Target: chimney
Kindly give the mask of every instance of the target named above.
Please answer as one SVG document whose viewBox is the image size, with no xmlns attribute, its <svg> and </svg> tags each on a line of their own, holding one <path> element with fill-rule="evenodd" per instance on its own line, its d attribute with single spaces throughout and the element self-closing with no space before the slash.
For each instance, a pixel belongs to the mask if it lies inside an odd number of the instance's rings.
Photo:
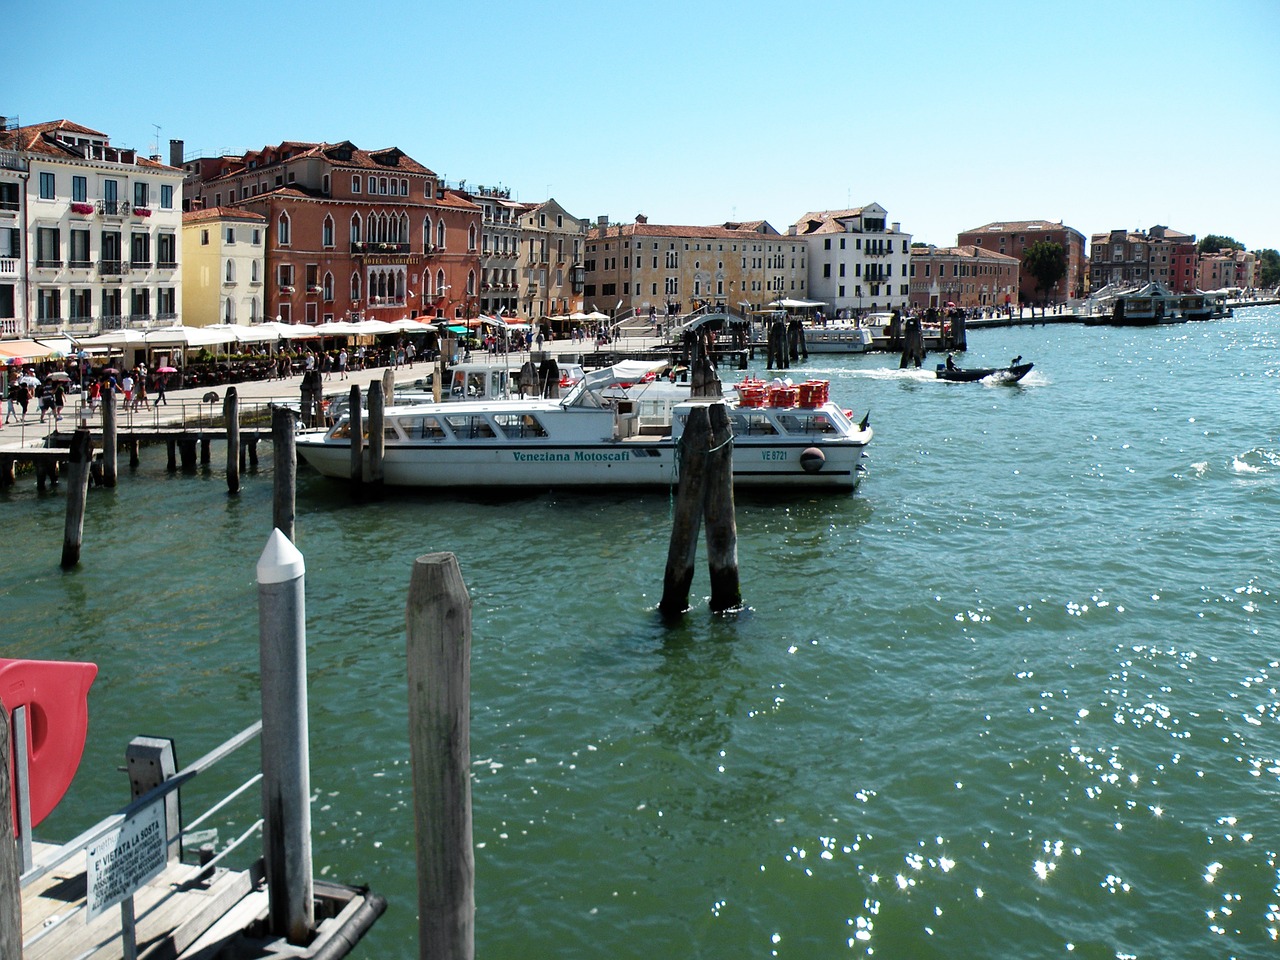
<svg viewBox="0 0 1280 960">
<path fill-rule="evenodd" d="M 169 165 L 175 167 L 182 168 L 184 160 L 184 141 L 180 139 L 171 139 L 169 142 Z"/>
<path fill-rule="evenodd" d="M 635 222 L 638 224 L 647 224 L 648 220 L 646 215 L 642 214 L 635 214 Z"/>
<path fill-rule="evenodd" d="M 900 226 L 900 222 L 892 222 L 892 233 L 900 233 L 901 231 Z"/>
<path fill-rule="evenodd" d="M 601 215 L 597 217 L 597 226 L 601 229 L 608 227 L 609 219 L 607 215 Z"/>
</svg>

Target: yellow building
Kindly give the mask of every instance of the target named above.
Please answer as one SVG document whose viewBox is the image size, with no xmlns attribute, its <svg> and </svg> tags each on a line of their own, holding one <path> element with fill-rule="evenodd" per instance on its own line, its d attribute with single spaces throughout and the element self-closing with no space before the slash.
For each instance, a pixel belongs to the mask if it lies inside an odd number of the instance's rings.
<svg viewBox="0 0 1280 960">
<path fill-rule="evenodd" d="M 183 240 L 184 266 L 181 296 L 184 321 L 187 326 L 204 326 L 220 322 L 248 324 L 265 321 L 263 310 L 264 249 L 265 216 L 245 210 L 227 207 L 212 207 L 183 214 Z"/>
<path fill-rule="evenodd" d="M 609 224 L 603 216 L 587 234 L 584 261 L 584 304 L 614 315 L 633 309 L 637 315 L 685 313 L 706 302 L 738 312 L 760 308 L 780 298 L 804 298 L 807 294 L 807 245 L 803 239 L 781 235 L 764 220 L 713 226 L 679 226 L 650 224 L 642 214 L 632 224 Z"/>
</svg>

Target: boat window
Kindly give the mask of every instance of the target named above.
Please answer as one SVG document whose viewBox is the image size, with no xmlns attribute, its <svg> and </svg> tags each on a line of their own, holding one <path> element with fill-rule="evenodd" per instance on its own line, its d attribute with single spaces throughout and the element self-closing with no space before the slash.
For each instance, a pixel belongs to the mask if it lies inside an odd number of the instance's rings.
<svg viewBox="0 0 1280 960">
<path fill-rule="evenodd" d="M 345 420 L 335 427 L 329 434 L 330 438 L 337 439 L 342 439 L 349 438 L 350 434 L 350 422 Z"/>
<path fill-rule="evenodd" d="M 443 418 L 456 437 L 461 440 L 490 439 L 497 437 L 493 426 L 483 415 L 447 415 Z"/>
<path fill-rule="evenodd" d="M 788 433 L 797 434 L 830 433 L 835 432 L 835 427 L 825 414 L 816 413 L 803 415 L 797 414 L 779 414 L 778 419 L 784 430 Z"/>
<path fill-rule="evenodd" d="M 755 436 L 774 435 L 778 432 L 772 421 L 764 413 L 741 411 L 731 413 L 733 429 L 735 436 Z"/>
<path fill-rule="evenodd" d="M 399 441 L 400 439 L 399 433 L 393 423 L 389 422 L 384 422 L 384 440 L 389 441 Z"/>
<path fill-rule="evenodd" d="M 527 414 L 503 414 L 495 415 L 493 419 L 506 436 L 512 438 L 544 438 L 548 435 L 545 428 L 536 416 Z"/>
<path fill-rule="evenodd" d="M 407 438 L 413 440 L 423 439 L 434 440 L 444 439 L 446 435 L 444 430 L 437 418 L 433 416 L 424 416 L 422 417 L 406 417 L 400 419 L 400 425 Z"/>
</svg>

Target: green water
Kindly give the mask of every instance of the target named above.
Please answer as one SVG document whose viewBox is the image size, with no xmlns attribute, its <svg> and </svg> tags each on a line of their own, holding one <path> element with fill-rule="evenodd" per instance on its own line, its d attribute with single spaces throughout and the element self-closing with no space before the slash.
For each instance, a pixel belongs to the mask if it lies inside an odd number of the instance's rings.
<svg viewBox="0 0 1280 960">
<path fill-rule="evenodd" d="M 674 629 L 656 617 L 670 519 L 667 496 L 589 497 L 541 493 L 493 504 L 416 494 L 356 505 L 341 486 L 300 470 L 298 545 L 306 556 L 315 867 L 328 878 L 369 884 L 390 902 L 356 957 L 416 957 L 415 883 L 404 669 L 404 599 L 414 556 L 453 550 L 473 597 L 472 723 L 478 955 L 486 957 L 1253 957 L 1274 955 L 1280 919 L 1280 791 L 1276 534 L 1280 492 L 1276 391 L 1280 370 L 1280 310 L 1262 307 L 1224 321 L 1145 330 L 1057 326 L 971 333 L 967 365 L 995 365 L 1020 353 L 1037 366 L 1021 387 L 946 384 L 878 357 L 817 359 L 802 370 L 832 380 L 832 396 L 877 427 L 867 478 L 854 497 L 739 500 L 737 515 L 745 613 L 713 618 L 702 602 Z M 81 569 L 59 572 L 63 499 L 23 485 L 1 496 L 10 556 L 0 580 L 5 655 L 94 660 L 102 669 L 90 697 L 91 739 L 71 794 L 38 833 L 63 840 L 126 800 L 122 747 L 133 734 L 172 735 L 189 762 L 258 715 L 255 563 L 270 530 L 270 460 L 230 499 L 221 472 L 169 478 L 158 448 L 116 490 L 91 492 Z M 259 816 L 250 800 L 217 820 L 222 844 Z"/>
</svg>

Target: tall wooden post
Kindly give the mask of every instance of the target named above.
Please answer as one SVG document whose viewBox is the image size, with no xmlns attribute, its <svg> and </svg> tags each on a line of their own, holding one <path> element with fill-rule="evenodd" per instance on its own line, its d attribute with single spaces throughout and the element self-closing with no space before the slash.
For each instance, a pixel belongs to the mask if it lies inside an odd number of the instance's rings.
<svg viewBox="0 0 1280 960">
<path fill-rule="evenodd" d="M 381 485 L 383 481 L 383 467 L 385 447 L 385 413 L 383 384 L 378 381 L 372 381 L 369 386 L 368 401 L 369 427 L 369 467 L 367 480 L 370 484 Z"/>
<path fill-rule="evenodd" d="M 714 612 L 722 612 L 740 607 L 742 603 L 738 566 L 735 506 L 732 475 L 733 457 L 733 433 L 725 403 L 716 403 L 709 407 L 710 433 L 710 448 L 707 459 L 704 512 L 711 591 L 709 607 Z"/>
<path fill-rule="evenodd" d="M 350 395 L 348 411 L 348 421 L 350 448 L 350 470 L 349 475 L 353 486 L 357 488 L 361 485 L 363 478 L 363 417 L 361 388 L 353 384 L 350 389 Z"/>
<path fill-rule="evenodd" d="M 22 957 L 22 944 L 20 866 L 12 808 L 11 759 L 11 731 L 7 708 L 0 702 L 0 957 Z"/>
<path fill-rule="evenodd" d="M 711 434 L 709 417 L 705 405 L 691 407 L 679 445 L 679 479 L 674 510 L 674 516 L 659 611 L 665 616 L 679 616 L 688 610 L 688 599 L 694 573 L 698 537 L 703 516 L 705 469 Z"/>
<path fill-rule="evenodd" d="M 107 487 L 116 487 L 118 473 L 117 460 L 118 446 L 116 396 L 113 389 L 106 389 L 102 393 L 103 473 L 103 485 Z"/>
<path fill-rule="evenodd" d="M 240 488 L 240 442 L 238 393 L 236 386 L 229 386 L 223 399 L 223 415 L 227 433 L 227 485 L 230 493 L 238 493 Z"/>
<path fill-rule="evenodd" d="M 265 862 L 271 931 L 298 946 L 307 942 L 314 928 L 314 888 L 312 872 L 305 639 L 304 559 L 282 531 L 274 529 L 258 562 L 262 723 L 262 786 Z"/>
<path fill-rule="evenodd" d="M 272 413 L 272 432 L 274 469 L 273 492 L 273 527 L 280 530 L 290 541 L 295 541 L 296 497 L 296 421 L 291 411 L 283 407 L 274 407 Z"/>
<path fill-rule="evenodd" d="M 394 405 L 395 381 L 394 367 L 389 367 L 383 371 L 382 384 L 385 405 Z"/>
<path fill-rule="evenodd" d="M 92 455 L 92 442 L 88 428 L 78 428 L 72 436 L 68 472 L 66 516 L 61 564 L 63 569 L 70 569 L 78 564 L 81 552 L 85 508 L 90 478 Z"/>
<path fill-rule="evenodd" d="M 471 629 L 471 603 L 455 556 L 449 552 L 420 556 L 413 566 L 407 604 L 407 671 L 409 702 L 409 733 L 413 779 L 418 879 L 419 951 L 421 960 L 474 960 L 474 868 L 469 743 L 469 701 Z"/>
</svg>

